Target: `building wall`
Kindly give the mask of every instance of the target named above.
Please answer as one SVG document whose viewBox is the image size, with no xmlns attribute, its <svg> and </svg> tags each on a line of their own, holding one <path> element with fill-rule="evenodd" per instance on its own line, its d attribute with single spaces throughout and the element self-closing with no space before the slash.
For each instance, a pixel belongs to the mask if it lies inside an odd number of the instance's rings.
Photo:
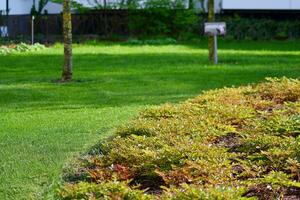
<svg viewBox="0 0 300 200">
<path fill-rule="evenodd" d="M 12 15 L 17 15 L 30 14 L 31 9 L 33 4 L 33 0 L 9 0 L 9 7 L 10 9 L 9 14 Z M 60 13 L 62 9 L 61 10 L 61 5 L 50 2 L 46 7 L 45 9 L 47 9 L 49 13 Z M 6 0 L 0 0 L 0 10 L 6 10 Z M 38 0 L 35 1 L 38 2 Z"/>
<path fill-rule="evenodd" d="M 61 12 L 62 8 L 61 5 L 53 4 L 54 3 L 50 3 L 46 6 L 45 10 L 46 8 L 49 12 L 50 13 L 57 13 Z M 94 7 L 98 5 L 94 3 L 94 0 L 76 0 L 77 2 L 82 4 L 83 5 L 87 7 Z M 221 4 L 222 0 L 215 0 L 215 6 L 216 12 L 220 12 L 221 8 Z M 198 1 L 195 6 L 197 8 L 201 9 L 202 7 L 202 5 Z M 113 2 L 117 0 L 115 0 L 109 0 L 106 2 Z M 188 8 L 188 1 L 186 0 L 186 5 Z M 104 0 L 98 0 L 99 4 L 100 3 Z M 207 10 L 207 6 L 203 7 Z M 204 5 L 207 5 L 207 3 L 204 3 Z M 206 2 L 209 0 L 205 0 Z"/>
<path fill-rule="evenodd" d="M 60 4 L 58 4 L 50 2 L 46 5 L 45 9 L 48 11 L 49 14 L 57 14 L 62 12 L 62 5 Z"/>
<path fill-rule="evenodd" d="M 300 8 L 300 0 L 247 0 L 249 1 L 243 0 L 223 0 L 222 5 L 222 9 L 227 10 L 299 10 Z"/>
<path fill-rule="evenodd" d="M 215 0 L 215 6 L 216 12 L 220 12 L 222 9 L 225 10 L 300 10 L 300 0 Z M 10 4 L 10 14 L 13 15 L 29 14 L 31 9 L 33 0 L 9 0 Z M 53 14 L 61 13 L 63 7 L 59 4 L 49 2 L 45 9 L 47 9 L 48 13 Z M 93 6 L 93 0 L 77 0 L 77 2 L 82 3 L 87 6 Z M 6 0 L 0 0 L 0 10 L 6 10 Z M 196 3 L 197 9 L 202 7 L 200 3 Z M 207 9 L 206 7 L 205 5 L 205 9 Z M 38 0 L 35 1 L 38 2 Z M 115 1 L 111 0 L 109 1 Z"/>
<path fill-rule="evenodd" d="M 32 5 L 32 0 L 9 0 L 9 3 L 10 13 L 17 14 L 24 14 L 24 11 L 30 10 Z M 6 10 L 6 0 L 1 0 L 0 3 L 0 10 Z"/>
<path fill-rule="evenodd" d="M 30 11 L 32 7 L 33 1 L 34 0 L 9 0 L 10 14 L 11 15 L 19 15 L 30 14 Z M 62 9 L 62 5 L 50 2 L 49 2 L 45 8 L 48 12 L 50 14 L 56 14 L 61 13 Z M 94 0 L 75 0 L 79 3 L 81 3 L 86 6 L 89 7 L 95 6 Z M 215 5 L 216 9 L 216 11 L 220 11 L 221 7 L 221 1 L 223 0 L 214 0 L 216 1 Z M 0 10 L 5 10 L 6 8 L 6 1 L 4 0 L 0 0 Z M 201 4 L 197 3 L 196 2 L 196 7 L 201 8 Z M 38 1 L 39 0 L 36 0 L 36 8 L 38 3 Z M 110 2 L 116 1 L 114 0 L 110 0 Z M 98 2 L 101 2 L 101 0 L 98 0 Z"/>
</svg>

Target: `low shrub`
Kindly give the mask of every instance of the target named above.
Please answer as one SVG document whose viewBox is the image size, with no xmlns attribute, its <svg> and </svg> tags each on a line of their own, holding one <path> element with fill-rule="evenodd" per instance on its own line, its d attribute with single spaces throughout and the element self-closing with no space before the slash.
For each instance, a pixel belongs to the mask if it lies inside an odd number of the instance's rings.
<svg viewBox="0 0 300 200">
<path fill-rule="evenodd" d="M 21 44 L 14 45 L 14 44 L 7 46 L 0 46 L 0 55 L 3 54 L 7 54 L 19 52 L 25 52 L 36 51 L 41 50 L 47 48 L 44 45 L 37 43 L 33 45 L 29 45 L 24 43 L 19 43 Z"/>
<path fill-rule="evenodd" d="M 127 195 L 136 195 L 134 199 L 163 199 L 236 199 L 249 198 L 262 200 L 284 198 L 300 198 L 300 81 L 286 78 L 280 79 L 267 79 L 266 83 L 245 86 L 237 88 L 227 88 L 209 91 L 195 98 L 176 105 L 169 104 L 145 110 L 132 122 L 119 128 L 116 137 L 103 143 L 96 151 L 101 153 L 90 155 L 80 161 L 78 170 L 73 174 L 77 175 L 78 179 L 64 186 L 59 194 L 62 199 L 130 199 Z M 116 184 L 120 184 L 117 190 L 110 188 Z M 107 196 L 103 197 L 104 192 Z"/>
<path fill-rule="evenodd" d="M 130 188 L 125 182 L 124 182 L 112 181 L 114 182 L 99 184 L 80 183 L 77 185 L 69 185 L 65 186 L 63 190 L 61 192 L 61 198 L 65 200 L 72 200 L 79 199 L 77 200 L 87 199 L 91 199 L 89 200 L 96 199 L 119 199 L 134 200 L 138 199 L 143 200 L 150 200 L 150 196 L 146 195 L 143 191 Z"/>
</svg>

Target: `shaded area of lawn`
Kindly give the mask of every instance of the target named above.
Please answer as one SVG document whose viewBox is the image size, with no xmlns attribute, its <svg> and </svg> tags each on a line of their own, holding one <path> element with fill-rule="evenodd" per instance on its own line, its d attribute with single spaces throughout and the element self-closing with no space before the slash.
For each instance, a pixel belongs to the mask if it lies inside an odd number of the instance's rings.
<svg viewBox="0 0 300 200">
<path fill-rule="evenodd" d="M 54 47 L 41 52 L 0 56 L 0 199 L 28 199 L 41 196 L 54 188 L 50 185 L 56 182 L 63 166 L 73 156 L 85 150 L 110 133 L 115 126 L 126 121 L 137 113 L 141 106 L 159 104 L 166 102 L 177 102 L 198 95 L 201 91 L 225 86 L 238 85 L 260 81 L 267 77 L 281 76 L 300 77 L 300 47 L 299 42 L 285 42 L 264 43 L 256 42 L 242 42 L 238 43 L 224 42 L 220 44 L 221 49 L 220 56 L 221 64 L 217 66 L 208 65 L 207 58 L 206 43 L 179 45 L 145 46 L 132 46 L 115 44 L 94 46 L 74 46 L 75 81 L 68 84 L 59 84 L 51 82 L 60 77 L 60 68 L 62 64 L 61 46 Z"/>
<path fill-rule="evenodd" d="M 64 106 L 68 107 L 81 106 L 97 107 L 114 106 L 121 106 L 135 104 L 156 104 L 167 101 L 176 102 L 197 95 L 203 90 L 247 83 L 262 80 L 267 76 L 281 76 L 298 77 L 300 73 L 299 65 L 300 61 L 300 55 L 294 52 L 285 54 L 268 52 L 245 52 L 241 53 L 232 50 L 222 52 L 220 56 L 222 60 L 220 66 L 207 65 L 205 52 L 183 53 L 169 53 L 131 54 L 80 54 L 75 56 L 75 82 L 68 84 L 61 84 L 51 83 L 54 79 L 59 77 L 61 56 L 55 55 L 29 55 L 9 56 L 4 59 L 9 63 L 15 63 L 13 69 L 4 66 L 0 84 L 1 94 L 0 104 L 7 108 L 58 107 Z M 29 61 L 35 61 L 40 64 L 35 65 Z"/>
</svg>

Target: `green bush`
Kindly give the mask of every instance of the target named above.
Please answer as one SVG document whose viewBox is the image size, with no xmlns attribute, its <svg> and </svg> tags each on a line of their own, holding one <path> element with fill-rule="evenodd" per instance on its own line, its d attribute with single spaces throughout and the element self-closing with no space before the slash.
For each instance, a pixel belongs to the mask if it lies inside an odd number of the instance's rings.
<svg viewBox="0 0 300 200">
<path fill-rule="evenodd" d="M 150 8 L 139 10 L 130 10 L 129 13 L 128 25 L 131 38 L 132 37 L 144 38 L 167 37 L 171 37 L 182 40 L 189 40 L 204 35 L 203 25 L 207 20 L 206 14 L 200 14 L 191 9 L 185 9 L 182 7 L 175 8 L 173 7 L 169 8 L 165 7 L 150 7 Z M 216 21 L 225 21 L 227 24 L 227 33 L 226 38 L 238 40 L 270 40 L 275 39 L 279 40 L 294 39 L 300 38 L 300 20 L 296 19 L 282 20 L 277 20 L 266 17 L 241 17 L 237 15 L 218 15 Z"/>
<path fill-rule="evenodd" d="M 129 9 L 128 25 L 131 36 L 142 37 L 163 37 L 161 36 L 178 38 L 190 36 L 194 31 L 197 26 L 198 19 L 197 14 L 194 10 L 188 8 L 187 10 L 183 0 L 148 0 L 144 2 L 144 7 L 141 9 Z"/>
<path fill-rule="evenodd" d="M 277 39 L 281 40 L 290 39 L 300 38 L 300 22 L 298 19 L 282 20 L 277 20 L 266 18 L 259 18 L 232 16 L 219 16 L 219 20 L 227 22 L 228 27 L 228 37 L 239 40 L 245 39 L 258 40 L 264 40 Z"/>
<path fill-rule="evenodd" d="M 81 179 L 84 183 L 75 183 L 66 187 L 74 188 L 66 193 L 64 187 L 61 194 L 63 198 L 68 199 L 79 193 L 87 196 L 86 187 L 95 187 L 100 194 L 106 191 L 105 187 L 118 181 L 123 183 L 126 190 L 118 191 L 118 195 L 127 195 L 129 190 L 139 191 L 139 196 L 146 188 L 148 199 L 240 199 L 245 198 L 274 199 L 296 194 L 299 199 L 300 185 L 300 92 L 300 80 L 283 78 L 281 79 L 267 79 L 266 83 L 235 88 L 227 88 L 205 92 L 204 94 L 177 105 L 168 104 L 158 107 L 146 109 L 140 116 L 130 123 L 119 128 L 116 137 L 103 143 L 97 151 L 101 154 L 91 155 L 80 161 L 77 174 L 86 174 Z M 106 199 L 114 199 L 114 193 Z M 147 198 L 143 196 L 136 199 Z"/>
<path fill-rule="evenodd" d="M 133 36 L 145 38 L 150 37 L 174 37 L 178 39 L 184 38 L 188 38 L 189 36 L 193 36 L 195 32 L 194 30 L 197 28 L 198 20 L 197 14 L 192 10 L 180 9 L 174 9 L 160 8 L 150 9 L 129 11 L 129 27 L 130 35 Z"/>
</svg>

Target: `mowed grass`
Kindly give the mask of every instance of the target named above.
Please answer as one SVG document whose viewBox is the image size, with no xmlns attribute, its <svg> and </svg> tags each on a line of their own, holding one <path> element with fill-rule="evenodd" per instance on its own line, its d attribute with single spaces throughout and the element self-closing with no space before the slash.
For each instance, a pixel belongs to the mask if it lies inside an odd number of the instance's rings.
<svg viewBox="0 0 300 200">
<path fill-rule="evenodd" d="M 216 66 L 208 64 L 207 59 L 206 41 L 194 44 L 163 45 L 153 46 L 133 46 L 116 43 L 100 43 L 96 45 L 74 45 L 74 82 L 66 84 L 59 84 L 54 81 L 60 77 L 63 58 L 61 45 L 57 45 L 44 51 L 0 56 L 0 199 L 41 199 L 46 195 L 51 194 L 57 185 L 63 167 L 76 156 L 90 148 L 105 137 L 111 134 L 116 126 L 127 121 L 136 115 L 138 111 L 147 105 L 153 105 L 168 102 L 178 102 L 197 95 L 205 90 L 227 86 L 238 85 L 261 81 L 266 77 L 280 77 L 285 76 L 295 78 L 300 76 L 300 41 L 274 42 L 240 42 L 220 41 L 220 64 Z"/>
</svg>

